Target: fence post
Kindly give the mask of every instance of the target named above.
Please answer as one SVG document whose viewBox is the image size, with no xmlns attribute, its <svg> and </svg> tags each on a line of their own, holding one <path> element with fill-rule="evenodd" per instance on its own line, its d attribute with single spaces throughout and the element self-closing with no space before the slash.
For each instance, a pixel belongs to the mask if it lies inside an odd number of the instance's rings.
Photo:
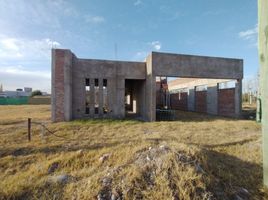
<svg viewBox="0 0 268 200">
<path fill-rule="evenodd" d="M 31 118 L 28 118 L 28 141 L 31 141 Z"/>
</svg>

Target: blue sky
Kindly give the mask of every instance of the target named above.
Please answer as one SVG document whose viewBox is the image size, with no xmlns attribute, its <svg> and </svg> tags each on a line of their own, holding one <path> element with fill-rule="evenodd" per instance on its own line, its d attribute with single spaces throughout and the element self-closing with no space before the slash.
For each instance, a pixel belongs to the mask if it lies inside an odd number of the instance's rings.
<svg viewBox="0 0 268 200">
<path fill-rule="evenodd" d="M 257 1 L 251 0 L 134 0 L 76 0 L 71 1 L 57 0 L 0 0 L 0 81 L 3 85 L 5 90 L 11 90 L 25 86 L 50 92 L 50 72 L 51 64 L 50 51 L 51 47 L 66 48 L 71 49 L 78 57 L 89 58 L 131 60 L 142 61 L 150 51 L 156 51 L 178 53 L 240 58 L 244 59 L 244 78 L 249 79 L 256 76 L 258 70 L 257 41 Z M 115 46 L 117 46 L 117 57 L 115 53 Z"/>
</svg>

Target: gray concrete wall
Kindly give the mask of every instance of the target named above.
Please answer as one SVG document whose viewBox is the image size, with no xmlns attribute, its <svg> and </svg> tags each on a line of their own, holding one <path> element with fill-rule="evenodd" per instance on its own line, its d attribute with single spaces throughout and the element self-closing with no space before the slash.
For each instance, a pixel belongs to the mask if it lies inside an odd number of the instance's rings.
<svg viewBox="0 0 268 200">
<path fill-rule="evenodd" d="M 152 52 L 152 56 L 153 74 L 156 76 L 184 77 L 195 78 L 213 78 L 218 79 L 216 78 L 223 79 L 239 79 L 243 78 L 243 60 L 239 59 L 222 58 L 214 57 L 201 56 L 185 55 L 165 53 Z"/>
<path fill-rule="evenodd" d="M 96 76 L 100 74 L 105 74 L 105 76 L 109 77 L 113 77 L 118 76 L 123 77 L 126 79 L 145 79 L 146 77 L 146 63 L 142 62 L 137 62 L 117 61 L 104 60 L 86 59 L 78 59 L 79 63 L 77 64 L 83 66 L 88 70 L 89 70 Z"/>
<path fill-rule="evenodd" d="M 125 107 L 124 103 L 125 93 L 125 79 L 144 80 L 136 85 L 135 97 L 138 101 L 137 110 L 145 121 L 155 121 L 156 116 L 156 76 L 170 76 L 202 78 L 239 79 L 236 88 L 236 115 L 238 116 L 241 111 L 241 81 L 243 77 L 243 61 L 239 59 L 232 59 L 198 56 L 159 53 L 153 52 L 147 57 L 146 62 L 137 62 L 115 61 L 103 60 L 81 59 L 77 58 L 70 50 L 52 50 L 52 119 L 58 121 L 85 118 L 105 117 L 118 118 L 125 118 Z M 103 100 L 102 79 L 107 79 L 109 113 L 105 114 L 102 110 Z M 85 81 L 86 77 L 90 79 L 90 114 L 85 114 L 86 100 Z M 95 115 L 94 108 L 95 93 L 94 88 L 94 79 L 99 79 L 99 91 L 98 95 L 99 103 L 99 114 Z M 208 98 L 210 113 L 215 113 L 215 105 L 212 100 L 215 96 L 215 89 L 211 88 L 210 94 Z M 189 110 L 194 110 L 194 92 L 190 89 L 188 106 Z M 55 52 L 59 52 L 59 56 L 55 56 Z"/>
<path fill-rule="evenodd" d="M 145 63 L 137 62 L 129 62 L 97 60 L 85 59 L 79 59 L 75 57 L 74 61 L 73 74 L 73 116 L 74 119 L 99 117 L 100 118 L 104 117 L 111 118 L 125 118 L 125 106 L 124 102 L 125 96 L 125 79 L 145 80 Z M 85 78 L 89 78 L 91 82 L 91 96 L 90 115 L 85 114 Z M 107 78 L 108 103 L 110 112 L 105 115 L 102 111 L 103 99 L 102 80 Z M 94 79 L 99 79 L 99 114 L 97 115 L 94 114 Z M 142 105 L 144 108 L 144 103 L 139 101 Z"/>
<path fill-rule="evenodd" d="M 152 52 L 147 58 L 146 62 L 147 64 L 147 80 L 146 95 L 148 98 L 146 105 L 151 108 L 147 108 L 147 121 L 155 121 L 155 107 L 156 109 L 155 101 L 156 89 L 151 90 L 147 89 L 153 85 L 152 80 L 157 76 L 171 77 L 196 78 L 221 79 L 243 79 L 243 60 L 241 59 L 222 58 L 216 57 L 199 56 L 189 55 L 174 54 L 166 53 Z M 213 98 L 218 93 L 215 93 L 215 89 L 211 88 L 209 97 L 208 98 L 208 106 L 212 106 L 206 111 L 212 114 L 217 113 L 216 102 L 213 102 Z M 236 116 L 240 115 L 241 111 L 241 89 L 240 87 L 241 83 L 239 83 L 236 90 Z M 192 88 L 189 93 L 188 109 L 193 111 L 195 110 L 193 102 L 195 100 L 192 93 L 193 93 Z M 147 102 L 151 100 L 151 105 Z"/>
<path fill-rule="evenodd" d="M 51 90 L 52 94 L 51 105 L 52 109 L 51 116 L 53 122 L 64 121 L 70 121 L 72 118 L 72 68 L 73 64 L 72 59 L 72 54 L 70 50 L 56 49 L 52 49 L 52 81 Z"/>
<path fill-rule="evenodd" d="M 191 111 L 195 111 L 195 87 L 191 87 L 190 89 L 189 87 L 188 98 L 188 103 L 187 101 L 188 105 L 188 110 Z"/>
<path fill-rule="evenodd" d="M 124 77 L 120 76 L 117 76 L 116 79 L 116 93 L 115 91 L 116 97 L 116 102 L 113 103 L 114 113 L 113 117 L 121 119 L 125 117 L 125 102 L 124 104 L 125 96 L 125 81 Z"/>
<path fill-rule="evenodd" d="M 147 74 L 145 86 L 145 108 L 145 120 L 148 121 L 155 121 L 156 117 L 156 78 L 153 74 L 152 58 L 152 54 L 150 54 L 146 59 L 146 66 Z"/>
<path fill-rule="evenodd" d="M 144 110 L 145 108 L 145 90 L 144 86 L 145 84 L 145 80 L 139 80 L 135 82 L 134 81 L 133 88 L 133 101 L 137 102 L 136 103 L 136 106 L 134 102 L 133 103 L 133 112 L 135 112 L 136 110 L 137 115 L 142 118 L 145 116 Z"/>
<path fill-rule="evenodd" d="M 65 121 L 69 121 L 72 120 L 72 69 L 73 63 L 72 59 L 73 57 L 71 51 L 66 51 L 65 57 L 64 74 L 64 117 Z"/>
<path fill-rule="evenodd" d="M 56 50 L 52 49 L 51 54 L 51 119 L 54 123 L 56 120 L 56 92 L 55 88 L 56 82 L 55 76 L 56 78 L 55 69 L 55 60 L 56 58 L 55 51 Z"/>
<path fill-rule="evenodd" d="M 208 114 L 217 115 L 218 113 L 218 85 L 217 83 L 215 84 L 211 84 L 207 86 L 207 112 Z"/>
<path fill-rule="evenodd" d="M 235 114 L 237 118 L 241 117 L 242 109 L 242 80 L 240 79 L 238 79 L 235 85 Z"/>
</svg>

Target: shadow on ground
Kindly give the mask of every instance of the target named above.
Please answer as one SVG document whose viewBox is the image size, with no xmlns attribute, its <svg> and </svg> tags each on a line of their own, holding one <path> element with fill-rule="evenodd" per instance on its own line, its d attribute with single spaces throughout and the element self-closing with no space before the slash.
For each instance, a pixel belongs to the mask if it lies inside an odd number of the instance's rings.
<svg viewBox="0 0 268 200">
<path fill-rule="evenodd" d="M 262 177 L 262 167 L 261 165 L 245 161 L 242 160 L 234 156 L 229 155 L 216 151 L 208 149 L 203 149 L 199 156 L 204 158 L 204 168 L 208 174 L 210 184 L 209 185 L 209 190 L 213 192 L 218 199 L 267 199 L 263 190 Z M 249 192 L 247 195 L 244 189 Z"/>
<path fill-rule="evenodd" d="M 80 150 L 95 150 L 100 149 L 106 147 L 112 147 L 121 144 L 121 142 L 113 142 L 111 143 L 100 143 L 89 145 L 78 145 L 74 144 L 70 145 L 58 145 L 43 147 L 39 148 L 33 147 L 23 147 L 15 149 L 16 150 L 12 149 L 3 148 L 5 149 L 0 149 L 0 158 L 3 157 L 11 155 L 14 156 L 25 156 L 40 153 L 48 154 L 52 154 L 66 152 L 72 152 Z"/>
</svg>

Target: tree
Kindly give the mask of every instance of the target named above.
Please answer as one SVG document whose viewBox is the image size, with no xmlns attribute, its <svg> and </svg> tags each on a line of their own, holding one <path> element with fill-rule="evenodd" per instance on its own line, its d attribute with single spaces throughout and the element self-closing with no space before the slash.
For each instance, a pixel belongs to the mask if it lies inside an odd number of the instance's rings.
<svg viewBox="0 0 268 200">
<path fill-rule="evenodd" d="M 262 125 L 263 143 L 263 167 L 264 183 L 267 187 L 268 185 L 268 1 L 266 0 L 258 0 L 258 24 L 259 32 L 258 30 L 259 38 L 259 42 L 258 47 L 259 51 L 260 71 L 260 92 L 259 92 L 261 100 Z"/>
<path fill-rule="evenodd" d="M 35 96 L 41 96 L 42 94 L 43 93 L 39 90 L 34 90 L 36 91 L 33 91 L 31 95 L 32 97 Z"/>
</svg>

